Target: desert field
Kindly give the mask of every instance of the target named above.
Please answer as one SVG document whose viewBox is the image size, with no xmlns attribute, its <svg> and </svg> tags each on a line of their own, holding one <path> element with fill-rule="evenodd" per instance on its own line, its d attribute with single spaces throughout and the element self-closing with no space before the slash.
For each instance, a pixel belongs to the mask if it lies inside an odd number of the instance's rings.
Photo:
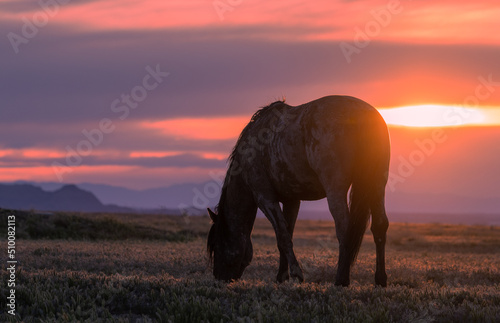
<svg viewBox="0 0 500 323">
<path fill-rule="evenodd" d="M 371 235 L 368 229 L 351 277 L 351 287 L 345 288 L 333 285 L 338 248 L 332 221 L 298 221 L 294 238 L 294 248 L 305 274 L 305 282 L 274 283 L 279 257 L 273 230 L 266 219 L 257 219 L 253 234 L 254 258 L 241 280 L 230 283 L 215 282 L 206 256 L 206 237 L 210 224 L 208 217 L 177 217 L 160 215 L 50 214 L 37 214 L 2 210 L 1 215 L 2 267 L 7 265 L 7 217 L 13 213 L 16 218 L 16 316 L 7 313 L 8 288 L 5 283 L 10 277 L 5 269 L 1 270 L 0 321 L 49 322 L 60 321 L 105 322 L 500 322 L 500 228 L 493 226 L 474 226 L 391 223 L 388 235 L 387 256 L 388 288 L 374 287 L 375 249 Z"/>
</svg>

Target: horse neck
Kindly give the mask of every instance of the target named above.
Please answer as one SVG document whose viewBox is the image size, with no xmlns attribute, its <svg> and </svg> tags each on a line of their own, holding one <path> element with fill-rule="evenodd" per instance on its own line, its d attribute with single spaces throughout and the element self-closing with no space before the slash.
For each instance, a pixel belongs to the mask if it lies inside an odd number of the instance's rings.
<svg viewBox="0 0 500 323">
<path fill-rule="evenodd" d="M 219 205 L 223 217 L 228 227 L 235 228 L 244 228 L 251 231 L 255 219 L 257 208 L 253 195 L 247 184 L 244 181 L 241 174 L 233 175 L 228 171 L 222 192 L 221 198 Z M 231 178 L 227 178 L 227 176 L 231 176 Z"/>
</svg>

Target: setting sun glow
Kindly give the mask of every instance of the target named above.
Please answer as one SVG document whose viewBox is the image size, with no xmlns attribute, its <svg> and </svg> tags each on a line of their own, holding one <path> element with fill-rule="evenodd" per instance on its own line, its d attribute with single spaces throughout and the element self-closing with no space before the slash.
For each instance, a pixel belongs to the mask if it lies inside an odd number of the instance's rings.
<svg viewBox="0 0 500 323">
<path fill-rule="evenodd" d="M 487 113 L 481 109 L 466 108 L 457 106 L 437 105 L 417 105 L 413 106 L 407 106 L 395 108 L 379 109 L 379 111 L 387 123 L 391 125 L 414 127 L 445 127 L 454 126 L 477 125 L 489 125 L 496 124 L 500 121 L 491 111 Z"/>
</svg>

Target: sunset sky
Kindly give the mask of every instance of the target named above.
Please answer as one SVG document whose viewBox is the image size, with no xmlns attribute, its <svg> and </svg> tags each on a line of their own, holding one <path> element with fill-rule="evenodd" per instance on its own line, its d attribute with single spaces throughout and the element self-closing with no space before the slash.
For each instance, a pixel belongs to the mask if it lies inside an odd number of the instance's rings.
<svg viewBox="0 0 500 323">
<path fill-rule="evenodd" d="M 330 94 L 345 94 L 361 98 L 379 109 L 390 125 L 392 143 L 391 190 L 419 193 L 453 194 L 467 196 L 500 197 L 500 32 L 500 3 L 496 1 L 406 1 L 243 1 L 72 0 L 12 1 L 0 0 L 0 28 L 2 32 L 0 73 L 0 182 L 21 180 L 78 183 L 85 182 L 109 184 L 141 189 L 188 182 L 205 182 L 226 168 L 226 159 L 239 133 L 256 109 L 284 97 L 290 105 L 298 105 Z"/>
</svg>

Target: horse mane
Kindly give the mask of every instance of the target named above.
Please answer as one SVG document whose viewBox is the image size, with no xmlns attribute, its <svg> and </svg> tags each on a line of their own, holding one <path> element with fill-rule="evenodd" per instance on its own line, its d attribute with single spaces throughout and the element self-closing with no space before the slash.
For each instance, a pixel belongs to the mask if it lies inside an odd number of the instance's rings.
<svg viewBox="0 0 500 323">
<path fill-rule="evenodd" d="M 239 137 L 228 158 L 229 168 L 230 169 L 232 164 L 238 153 L 237 149 L 241 143 L 248 137 L 248 134 L 257 122 L 258 121 L 266 117 L 272 109 L 278 106 L 285 104 L 286 99 L 284 98 L 281 100 L 276 101 L 266 106 L 262 107 L 254 113 L 249 122 L 242 131 Z M 225 185 L 228 178 L 227 174 L 224 184 Z"/>
<path fill-rule="evenodd" d="M 231 175 L 231 167 L 238 154 L 238 147 L 248 136 L 255 124 L 260 120 L 265 118 L 273 108 L 285 104 L 285 97 L 281 100 L 276 101 L 266 106 L 262 107 L 254 113 L 249 122 L 242 131 L 228 158 L 228 162 L 229 166 L 227 171 L 221 191 L 221 194 L 219 202 L 215 208 L 215 212 L 217 215 L 217 220 L 214 220 L 207 239 L 207 250 L 209 257 L 209 261 L 213 263 L 213 256 L 216 240 L 218 235 L 215 233 L 221 225 L 225 217 L 225 209 L 227 190 Z"/>
</svg>

